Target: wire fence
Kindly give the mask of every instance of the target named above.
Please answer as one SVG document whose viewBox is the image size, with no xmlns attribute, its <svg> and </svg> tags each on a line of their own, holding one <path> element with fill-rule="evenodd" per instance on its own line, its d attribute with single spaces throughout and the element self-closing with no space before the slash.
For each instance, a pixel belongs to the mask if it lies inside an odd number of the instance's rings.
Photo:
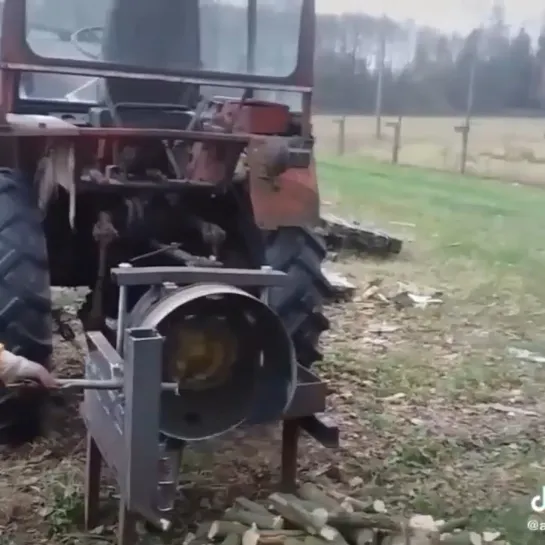
<svg viewBox="0 0 545 545">
<path fill-rule="evenodd" d="M 516 182 L 545 183 L 545 120 L 540 118 L 505 117 L 473 118 L 467 123 L 464 117 L 384 117 L 381 138 L 376 137 L 376 118 L 372 116 L 338 116 L 318 115 L 313 118 L 317 152 L 323 155 L 354 156 L 367 157 L 380 161 L 511 180 Z"/>
</svg>

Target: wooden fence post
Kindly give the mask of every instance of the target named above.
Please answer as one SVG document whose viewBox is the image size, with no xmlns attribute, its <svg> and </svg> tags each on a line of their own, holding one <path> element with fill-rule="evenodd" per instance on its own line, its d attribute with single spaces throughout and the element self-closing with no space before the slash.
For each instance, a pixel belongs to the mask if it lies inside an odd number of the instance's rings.
<svg viewBox="0 0 545 545">
<path fill-rule="evenodd" d="M 468 153 L 468 144 L 470 128 L 470 124 L 471 123 L 467 122 L 463 125 L 457 126 L 454 127 L 454 131 L 461 134 L 461 147 L 460 164 L 459 166 L 461 174 L 465 174 L 466 170 L 467 157 Z"/>
<path fill-rule="evenodd" d="M 394 129 L 394 136 L 392 148 L 392 164 L 397 164 L 399 159 L 399 153 L 401 142 L 401 137 L 402 117 L 403 116 L 399 115 L 397 121 L 393 122 L 388 122 L 387 126 Z"/>
<path fill-rule="evenodd" d="M 342 157 L 345 153 L 346 123 L 346 116 L 343 116 L 334 122 L 338 124 L 337 150 L 337 154 Z"/>
</svg>

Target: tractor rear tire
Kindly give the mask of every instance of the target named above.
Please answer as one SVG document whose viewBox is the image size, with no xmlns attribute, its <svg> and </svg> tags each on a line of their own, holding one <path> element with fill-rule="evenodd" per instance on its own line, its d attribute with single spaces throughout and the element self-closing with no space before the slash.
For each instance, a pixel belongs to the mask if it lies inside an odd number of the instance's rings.
<svg viewBox="0 0 545 545">
<path fill-rule="evenodd" d="M 298 227 L 285 227 L 269 233 L 267 237 L 266 260 L 272 268 L 286 273 L 289 278 L 287 285 L 270 290 L 269 303 L 281 318 L 293 340 L 298 362 L 303 366 L 309 368 L 314 362 L 323 359 L 318 344 L 321 333 L 329 328 L 329 322 L 322 310 L 324 301 L 333 295 L 333 288 L 321 271 L 321 266 L 328 252 L 322 240 L 309 229 Z"/>
<path fill-rule="evenodd" d="M 42 215 L 38 207 L 32 185 L 8 169 L 0 169 L 0 341 L 6 349 L 48 367 L 52 349 L 52 329 L 50 280 L 46 242 L 42 222 Z M 41 435 L 47 395 L 42 392 L 17 394 L 0 387 L 0 444 L 17 445 L 31 441 Z"/>
</svg>

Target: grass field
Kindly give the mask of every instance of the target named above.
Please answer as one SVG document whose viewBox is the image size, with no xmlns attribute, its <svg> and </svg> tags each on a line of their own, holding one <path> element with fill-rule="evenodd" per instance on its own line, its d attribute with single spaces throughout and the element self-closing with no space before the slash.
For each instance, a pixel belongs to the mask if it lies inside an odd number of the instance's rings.
<svg viewBox="0 0 545 545">
<path fill-rule="evenodd" d="M 490 526 L 505 531 L 512 545 L 542 544 L 545 536 L 533 534 L 525 528 L 531 512 L 529 502 L 545 482 L 544 468 L 545 360 L 518 351 L 527 350 L 545 355 L 545 284 L 541 275 L 545 265 L 545 193 L 539 189 L 416 169 L 361 162 L 354 160 L 323 160 L 320 169 L 323 199 L 345 215 L 376 223 L 387 230 L 399 231 L 408 242 L 401 257 L 390 262 L 347 261 L 342 268 L 361 288 L 379 278 L 384 293 L 396 293 L 398 281 L 415 286 L 413 290 L 441 291 L 444 304 L 422 310 L 400 311 L 390 306 L 370 305 L 368 300 L 358 300 L 333 310 L 334 329 L 326 345 L 329 357 L 322 370 L 342 392 L 351 392 L 348 396 L 339 395 L 334 404 L 352 422 L 353 446 L 362 467 L 366 467 L 370 489 L 383 498 L 393 498 L 398 507 L 439 516 L 470 515 L 476 528 Z M 381 328 L 392 333 L 372 334 Z"/>
<path fill-rule="evenodd" d="M 340 420 L 343 448 L 331 453 L 308 442 L 301 451 L 302 475 L 322 473 L 327 485 L 356 495 L 382 499 L 390 511 L 427 514 L 440 518 L 470 515 L 472 529 L 500 529 L 512 545 L 538 545 L 544 543 L 544 533 L 529 532 L 530 498 L 538 494 L 545 483 L 545 281 L 545 193 L 540 189 L 405 167 L 395 167 L 352 157 L 341 160 L 323 155 L 318 165 L 325 209 L 378 225 L 402 236 L 406 244 L 400 256 L 382 261 L 341 256 L 335 266 L 359 288 L 354 301 L 328 307 L 332 328 L 323 341 L 326 358 L 318 367 L 334 388 L 329 407 Z M 114 540 L 115 492 L 107 478 L 104 484 L 106 523 L 91 535 L 82 534 L 84 434 L 75 410 L 77 395 L 57 414 L 56 433 L 46 441 L 0 461 L 0 544 L 108 544 Z M 254 495 L 270 489 L 278 474 L 278 435 L 267 434 L 245 442 L 216 444 L 206 453 L 189 451 L 184 463 L 185 479 L 177 533 L 168 537 L 168 544 L 183 543 L 184 523 L 221 506 L 238 494 Z M 424 308 L 400 309 L 387 302 L 402 282 L 416 293 L 439 292 L 442 303 Z M 56 339 L 56 366 L 64 376 L 82 368 L 79 347 Z M 381 299 L 363 297 L 368 284 L 380 282 Z"/>
<path fill-rule="evenodd" d="M 472 121 L 469 145 L 467 172 L 487 176 L 541 183 L 545 180 L 545 120 L 534 118 L 476 118 Z M 401 164 L 455 171 L 459 169 L 461 144 L 460 135 L 454 132 L 454 127 L 464 122 L 460 117 L 426 118 L 408 117 L 403 120 L 401 138 L 402 145 L 399 160 Z M 391 161 L 393 130 L 385 125 L 394 118 L 385 118 L 383 140 L 377 141 L 374 136 L 375 122 L 373 117 L 349 116 L 346 122 L 346 154 L 360 155 L 384 161 Z M 315 116 L 314 125 L 318 149 L 326 153 L 334 153 L 337 149 L 339 127 L 337 122 L 339 116 Z"/>
</svg>

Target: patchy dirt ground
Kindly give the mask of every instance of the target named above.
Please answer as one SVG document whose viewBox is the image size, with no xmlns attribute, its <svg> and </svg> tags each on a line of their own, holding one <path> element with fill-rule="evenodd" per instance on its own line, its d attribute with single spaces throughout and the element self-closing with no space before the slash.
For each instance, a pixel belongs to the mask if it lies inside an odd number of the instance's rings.
<svg viewBox="0 0 545 545">
<path fill-rule="evenodd" d="M 353 301 L 328 307 L 332 328 L 323 341 L 327 359 L 318 369 L 335 391 L 328 402 L 342 429 L 342 447 L 337 451 L 328 451 L 307 440 L 302 443 L 301 473 L 355 495 L 383 499 L 391 511 L 431 514 L 438 518 L 471 515 L 475 528 L 502 529 L 513 545 L 529 545 L 543 542 L 525 528 L 530 513 L 529 498 L 538 493 L 541 485 L 545 404 L 542 395 L 543 363 L 518 332 L 499 293 L 496 303 L 487 296 L 486 313 L 480 300 L 467 301 L 467 293 L 447 286 L 398 286 L 417 277 L 409 261 L 402 255 L 394 261 L 377 263 L 346 259 L 335 264 L 337 270 L 346 274 L 359 288 Z M 47 440 L 9 455 L 4 453 L 0 465 L 0 545 L 109 543 L 115 539 L 116 489 L 106 476 L 103 488 L 104 524 L 89 536 L 82 533 L 84 448 L 84 430 L 76 411 L 78 395 L 66 396 L 66 406 L 52 408 L 53 433 Z M 155 542 L 181 543 L 187 524 L 211 516 L 239 494 L 254 496 L 271 491 L 278 477 L 280 447 L 277 426 L 254 430 L 248 438 L 239 433 L 185 455 L 176 530 L 170 536 L 147 536 Z M 60 375 L 78 375 L 82 370 L 81 330 L 73 343 L 56 338 L 56 365 Z M 442 293 L 433 295 L 439 300 L 422 309 L 394 303 L 393 296 L 403 289 L 420 294 L 444 289 Z M 471 278 L 471 269 L 457 268 L 457 278 Z"/>
</svg>

